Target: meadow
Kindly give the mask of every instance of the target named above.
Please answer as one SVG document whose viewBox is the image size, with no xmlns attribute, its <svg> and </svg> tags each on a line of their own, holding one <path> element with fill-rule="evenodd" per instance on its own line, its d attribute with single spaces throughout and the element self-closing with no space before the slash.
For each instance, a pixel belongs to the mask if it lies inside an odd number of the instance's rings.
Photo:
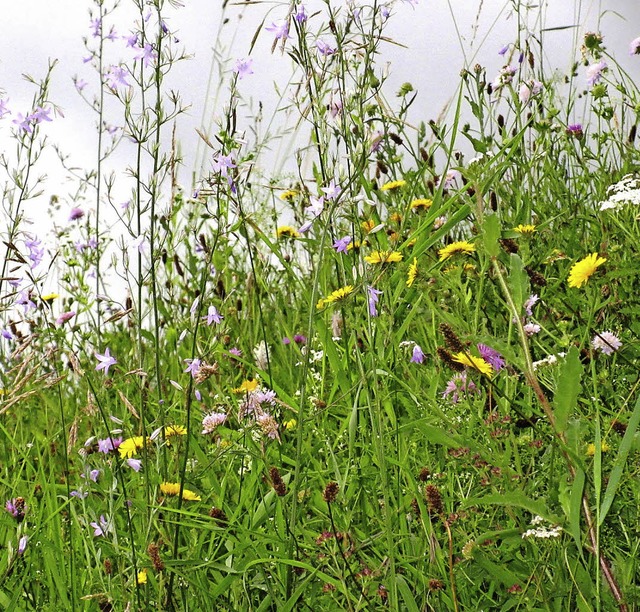
<svg viewBox="0 0 640 612">
<path fill-rule="evenodd" d="M 73 188 L 48 203 L 50 214 L 66 218 L 44 235 L 28 222 L 32 203 L 46 187 L 39 164 L 60 109 L 49 93 L 56 65 L 23 86 L 34 94 L 30 109 L 12 106 L 12 92 L 0 92 L 0 129 L 11 134 L 13 147 L 2 154 L 2 238 L 0 383 L 0 610 L 267 610 L 542 611 L 636 610 L 640 605 L 640 469 L 639 318 L 640 175 L 636 128 L 640 115 L 640 92 L 598 32 L 581 32 L 575 63 L 567 73 L 545 71 L 543 39 L 527 31 L 500 51 L 505 65 L 496 75 L 477 64 L 462 70 L 448 114 L 412 119 L 423 95 L 409 82 L 391 91 L 380 49 L 387 41 L 384 28 L 405 3 L 281 5 L 278 20 L 265 22 L 247 41 L 246 56 L 229 61 L 217 94 L 225 107 L 210 129 L 198 130 L 208 163 L 203 173 L 184 168 L 174 130 L 186 107 L 166 84 L 171 70 L 187 56 L 165 15 L 184 9 L 178 0 L 129 0 L 138 12 L 134 30 L 122 35 L 116 5 L 96 0 L 84 44 L 94 81 L 76 80 L 76 89 L 94 112 L 98 148 L 83 170 L 60 161 Z M 258 114 L 242 94 L 253 73 L 251 54 L 257 38 L 269 40 L 292 85 L 286 109 L 296 139 L 276 175 L 262 161 L 273 153 Z M 120 146 L 132 151 L 127 166 L 106 171 Z M 630 56 L 640 55 L 640 38 L 627 43 Z M 532 10 L 513 2 L 516 18 Z"/>
</svg>

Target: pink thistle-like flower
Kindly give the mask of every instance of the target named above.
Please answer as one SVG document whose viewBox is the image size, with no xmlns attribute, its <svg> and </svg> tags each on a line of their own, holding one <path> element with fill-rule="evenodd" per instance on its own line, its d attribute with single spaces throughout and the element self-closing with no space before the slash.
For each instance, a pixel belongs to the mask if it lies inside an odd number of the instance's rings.
<svg viewBox="0 0 640 612">
<path fill-rule="evenodd" d="M 205 435 L 211 434 L 216 428 L 225 423 L 227 419 L 227 415 L 224 413 L 213 412 L 205 415 L 202 421 L 202 434 Z"/>
<path fill-rule="evenodd" d="M 622 346 L 621 340 L 614 334 L 610 331 L 603 331 L 605 332 L 596 333 L 591 342 L 592 348 L 606 355 L 611 355 Z"/>
<path fill-rule="evenodd" d="M 446 398 L 450 395 L 451 402 L 455 404 L 459 402 L 460 396 L 462 394 L 477 392 L 476 386 L 472 380 L 468 380 L 466 371 L 454 375 L 448 382 L 444 392 L 441 397 Z"/>
<path fill-rule="evenodd" d="M 587 81 L 589 86 L 593 86 L 599 82 L 601 78 L 603 73 L 607 68 L 607 64 L 603 59 L 600 62 L 589 65 L 586 70 Z"/>
<path fill-rule="evenodd" d="M 69 221 L 73 221 L 78 220 L 84 217 L 85 213 L 82 209 L 78 207 L 75 207 L 71 209 L 69 216 Z"/>
</svg>

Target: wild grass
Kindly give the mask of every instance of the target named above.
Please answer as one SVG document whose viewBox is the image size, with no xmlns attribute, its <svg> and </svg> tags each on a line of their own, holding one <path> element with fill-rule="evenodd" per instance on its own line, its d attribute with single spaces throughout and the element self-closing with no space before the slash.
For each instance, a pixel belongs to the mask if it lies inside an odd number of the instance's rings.
<svg viewBox="0 0 640 612">
<path fill-rule="evenodd" d="M 541 38 L 520 37 L 505 54 L 505 67 L 496 77 L 478 64 L 462 71 L 450 112 L 437 121 L 408 122 L 408 112 L 419 98 L 410 82 L 390 92 L 379 56 L 390 14 L 408 7 L 322 5 L 317 11 L 281 7 L 284 22 L 263 23 L 246 52 L 266 36 L 290 74 L 289 115 L 295 113 L 295 146 L 282 161 L 283 174 L 269 175 L 260 163 L 271 144 L 242 120 L 248 108 L 238 81 L 251 78 L 250 64 L 234 64 L 217 95 L 228 102 L 217 126 L 199 130 L 210 168 L 183 186 L 178 144 L 172 136 L 184 103 L 163 85 L 175 62 L 187 55 L 164 19 L 181 4 L 131 2 L 138 14 L 128 61 L 107 59 L 105 48 L 119 9 L 97 0 L 87 47 L 96 80 L 79 88 L 95 111 L 100 136 L 93 167 L 71 173 L 79 186 L 67 200 L 51 204 L 69 211 L 69 221 L 45 239 L 24 222 L 24 205 L 40 188 L 38 161 L 54 103 L 48 98 L 53 66 L 37 86 L 31 110 L 9 109 L 0 122 L 15 138 L 16 156 L 4 156 L 5 257 L 0 287 L 3 320 L 0 413 L 0 487 L 7 511 L 0 518 L 0 606 L 7 610 L 632 610 L 638 605 L 638 311 L 638 89 L 595 32 L 584 35 L 580 59 L 563 81 L 543 70 Z M 123 142 L 133 153 L 129 167 L 106 173 L 105 163 Z M 118 185 L 131 190 L 123 206 Z"/>
</svg>

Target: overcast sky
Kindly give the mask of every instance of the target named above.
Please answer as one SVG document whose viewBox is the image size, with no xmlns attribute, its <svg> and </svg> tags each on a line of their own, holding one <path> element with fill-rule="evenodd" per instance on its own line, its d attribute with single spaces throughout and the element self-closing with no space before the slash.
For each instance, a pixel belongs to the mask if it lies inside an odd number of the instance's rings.
<svg viewBox="0 0 640 612">
<path fill-rule="evenodd" d="M 414 113 L 424 120 L 436 118 L 458 83 L 460 69 L 478 62 L 487 67 L 488 78 L 501 67 L 503 60 L 496 51 L 514 39 L 518 24 L 510 12 L 512 3 L 508 0 L 419 0 L 415 7 L 406 2 L 396 2 L 387 31 L 389 38 L 402 42 L 404 47 L 387 44 L 379 63 L 390 63 L 389 98 L 401 83 L 411 80 L 419 95 Z M 82 60 L 86 53 L 81 39 L 90 35 L 89 9 L 95 4 L 87 0 L 0 0 L 3 28 L 0 44 L 0 87 L 11 111 L 29 112 L 34 89 L 21 78 L 24 72 L 41 79 L 50 58 L 59 60 L 53 76 L 51 97 L 64 111 L 64 117 L 46 125 L 47 134 L 80 166 L 95 158 L 95 133 L 92 129 L 94 118 L 76 92 L 72 79 L 76 75 L 95 87 L 96 77 Z M 251 39 L 263 20 L 268 23 L 286 16 L 287 4 L 257 3 L 237 8 L 230 4 L 225 15 L 230 21 L 221 27 L 221 3 L 210 0 L 184 0 L 185 8 L 167 10 L 167 23 L 193 58 L 176 66 L 171 76 L 171 87 L 180 91 L 190 110 L 179 122 L 179 136 L 187 163 L 180 179 L 188 184 L 194 165 L 204 159 L 205 169 L 210 161 L 206 158 L 195 159 L 199 140 L 195 133 L 204 113 L 208 116 L 220 110 L 221 104 L 206 96 L 213 49 L 217 47 L 230 62 L 247 55 Z M 576 37 L 580 39 L 585 31 L 601 29 L 610 52 L 621 60 L 632 76 L 640 80 L 640 58 L 629 58 L 628 43 L 640 34 L 640 3 L 636 0 L 549 0 L 544 16 L 546 29 L 577 25 L 572 29 L 545 31 L 546 61 L 565 71 L 575 58 L 571 51 Z M 274 81 L 284 89 L 289 72 L 289 58 L 270 53 L 272 36 L 262 31 L 252 56 L 254 73 L 239 82 L 242 95 L 264 102 L 266 116 L 275 108 Z M 117 34 L 128 34 L 136 17 L 127 0 L 123 0 L 116 19 Z M 60 177 L 50 166 L 53 183 L 46 186 L 47 194 L 65 192 Z M 9 123 L 6 118 L 0 122 L 0 150 L 6 150 Z M 535 31 L 540 26 L 532 21 L 530 28 Z"/>
</svg>

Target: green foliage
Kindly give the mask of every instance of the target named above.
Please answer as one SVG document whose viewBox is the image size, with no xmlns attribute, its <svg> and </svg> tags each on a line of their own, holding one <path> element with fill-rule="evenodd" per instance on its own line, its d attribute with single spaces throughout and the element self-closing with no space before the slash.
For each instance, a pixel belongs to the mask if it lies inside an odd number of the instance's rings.
<svg viewBox="0 0 640 612">
<path fill-rule="evenodd" d="M 638 425 L 638 226 L 635 176 L 639 155 L 622 130 L 637 121 L 638 88 L 610 63 L 607 85 L 583 94 L 536 69 L 545 51 L 528 36 L 521 51 L 528 60 L 489 86 L 482 66 L 462 75 L 456 105 L 443 120 L 412 128 L 414 88 L 406 82 L 395 97 L 376 58 L 385 39 L 380 9 L 364 8 L 360 18 L 327 2 L 315 22 L 291 20 L 291 39 L 281 42 L 292 63 L 292 108 L 304 146 L 288 159 L 296 172 L 268 174 L 257 129 L 241 124 L 246 105 L 233 75 L 221 124 L 201 135 L 218 170 L 199 176 L 192 198 L 171 180 L 175 150 L 165 150 L 167 123 L 182 111 L 176 96 L 163 90 L 164 72 L 133 64 L 145 97 L 99 90 L 115 97 L 136 150 L 130 207 L 107 222 L 111 194 L 99 167 L 70 203 L 76 206 L 90 187 L 98 207 L 87 222 L 60 231 L 49 251 L 57 253 L 58 297 L 47 297 L 31 263 L 26 234 L 16 221 L 6 229 L 7 261 L 30 282 L 32 303 L 16 309 L 14 288 L 0 283 L 5 325 L 13 337 L 2 352 L 0 415 L 0 488 L 8 506 L 0 520 L 0 608 L 9 610 L 120 609 L 205 610 L 488 610 L 611 609 L 638 601 Z M 157 33 L 150 34 L 141 15 L 140 39 L 154 42 L 170 68 L 175 41 L 162 27 L 162 3 L 154 4 Z M 594 252 L 607 259 L 600 267 L 583 268 L 581 287 L 567 283 L 574 265 Z M 20 197 L 16 185 L 3 196 L 17 220 L 27 188 Z M 579 94 L 591 105 L 578 132 L 574 107 Z M 133 250 L 113 239 L 113 230 L 146 240 Z M 332 53 L 318 53 L 317 35 L 332 39 Z M 97 367 L 108 349 L 117 362 L 99 371 Z M 618 181 L 624 196 L 614 201 L 608 188 Z M 37 148 L 38 130 L 30 142 L 24 134 L 19 146 Z M 481 157 L 466 160 L 467 140 Z M 46 105 L 46 81 L 35 98 Z"/>
</svg>

